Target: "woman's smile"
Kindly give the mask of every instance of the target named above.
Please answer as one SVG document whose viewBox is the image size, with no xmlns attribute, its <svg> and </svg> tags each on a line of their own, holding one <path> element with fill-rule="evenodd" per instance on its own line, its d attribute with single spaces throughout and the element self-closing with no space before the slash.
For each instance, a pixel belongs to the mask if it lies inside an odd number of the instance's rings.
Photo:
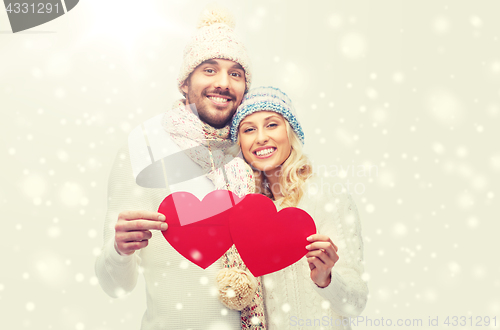
<svg viewBox="0 0 500 330">
<path fill-rule="evenodd" d="M 261 159 L 268 158 L 275 154 L 275 153 L 277 150 L 277 148 L 273 147 L 260 147 L 262 148 L 257 148 L 253 153 L 257 158 Z"/>
</svg>

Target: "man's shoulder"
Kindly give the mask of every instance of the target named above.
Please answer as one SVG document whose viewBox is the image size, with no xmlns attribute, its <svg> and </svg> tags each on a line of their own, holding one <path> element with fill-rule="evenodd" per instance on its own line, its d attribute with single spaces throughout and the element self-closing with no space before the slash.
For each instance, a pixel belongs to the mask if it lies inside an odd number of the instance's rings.
<svg viewBox="0 0 500 330">
<path fill-rule="evenodd" d="M 128 153 L 135 178 L 136 177 L 147 168 L 158 161 L 167 157 L 179 151 L 179 147 L 175 144 L 170 136 L 163 127 L 163 120 L 164 114 L 162 113 L 151 118 L 136 126 L 129 134 L 127 143 Z"/>
</svg>

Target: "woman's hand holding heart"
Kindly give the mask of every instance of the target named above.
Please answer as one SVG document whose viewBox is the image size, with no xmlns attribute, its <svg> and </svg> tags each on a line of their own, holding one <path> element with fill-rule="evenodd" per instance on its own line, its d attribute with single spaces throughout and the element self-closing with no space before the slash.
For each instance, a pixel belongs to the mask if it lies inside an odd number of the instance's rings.
<svg viewBox="0 0 500 330">
<path fill-rule="evenodd" d="M 331 278 L 331 271 L 336 262 L 340 259 L 337 254 L 338 248 L 327 235 L 315 234 L 308 237 L 307 240 L 312 243 L 306 246 L 309 251 L 306 256 L 311 272 L 310 277 L 316 285 L 322 288 L 326 287 L 330 284 Z"/>
</svg>

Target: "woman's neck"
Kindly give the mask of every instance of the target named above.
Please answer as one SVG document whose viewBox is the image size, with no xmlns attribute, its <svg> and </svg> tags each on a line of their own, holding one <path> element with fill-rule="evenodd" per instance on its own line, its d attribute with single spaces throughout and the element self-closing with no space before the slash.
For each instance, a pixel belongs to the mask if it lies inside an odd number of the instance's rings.
<svg viewBox="0 0 500 330">
<path fill-rule="evenodd" d="M 280 174 L 281 168 L 282 167 L 280 167 L 273 169 L 274 170 L 264 172 L 264 174 L 269 184 L 270 189 L 273 195 L 274 200 L 276 200 L 282 197 L 279 180 L 281 173 Z"/>
</svg>

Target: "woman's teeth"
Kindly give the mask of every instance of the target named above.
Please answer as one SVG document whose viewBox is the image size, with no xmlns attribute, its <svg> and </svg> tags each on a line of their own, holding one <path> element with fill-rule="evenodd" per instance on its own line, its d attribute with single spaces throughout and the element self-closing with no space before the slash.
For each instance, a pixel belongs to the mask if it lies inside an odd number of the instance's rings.
<svg viewBox="0 0 500 330">
<path fill-rule="evenodd" d="M 260 150 L 256 152 L 257 157 L 258 156 L 263 156 L 271 153 L 275 150 L 273 148 L 269 148 L 269 149 Z"/>
<path fill-rule="evenodd" d="M 224 103 L 229 101 L 229 100 L 225 98 L 215 97 L 209 97 L 209 99 L 213 100 L 215 102 L 220 103 Z"/>
</svg>

